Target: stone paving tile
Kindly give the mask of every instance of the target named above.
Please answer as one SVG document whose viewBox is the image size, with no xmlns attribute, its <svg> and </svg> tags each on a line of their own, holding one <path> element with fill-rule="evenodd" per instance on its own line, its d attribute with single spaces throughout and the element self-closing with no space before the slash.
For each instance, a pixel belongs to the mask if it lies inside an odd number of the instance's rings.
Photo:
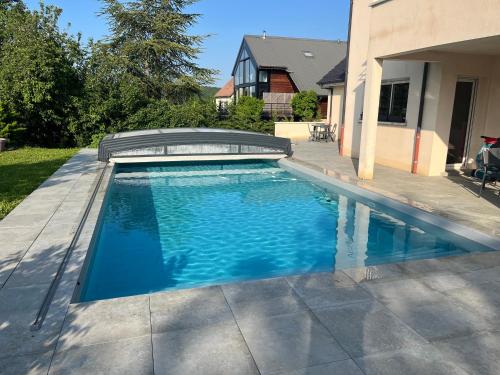
<svg viewBox="0 0 500 375">
<path fill-rule="evenodd" d="M 267 317 L 271 317 L 281 315 L 308 311 L 308 307 L 297 295 L 292 294 L 286 296 L 262 299 L 263 300 L 257 300 L 241 301 L 230 303 L 231 309 L 236 319 L 259 319 Z"/>
<path fill-rule="evenodd" d="M 0 360 L 0 374 L 5 375 L 46 375 L 49 369 L 50 362 L 52 357 L 52 352 L 40 354 L 34 354 L 10 357 L 2 358 Z"/>
<path fill-rule="evenodd" d="M 61 244 L 49 245 L 49 242 L 43 242 L 48 244 L 44 246 L 41 245 L 32 251 L 32 249 L 25 255 L 19 263 L 15 271 L 6 283 L 6 288 L 34 285 L 49 282 L 54 278 L 68 245 Z"/>
<path fill-rule="evenodd" d="M 11 240 L 11 241 L 1 243 L 0 248 L 0 259 L 9 258 L 19 258 L 23 256 L 29 249 L 33 242 L 32 240 L 24 241 Z"/>
<path fill-rule="evenodd" d="M 438 341 L 433 344 L 445 357 L 472 374 L 500 374 L 500 332 L 488 332 L 486 333 L 480 333 L 466 336 L 462 336 Z"/>
<path fill-rule="evenodd" d="M 500 251 L 493 251 L 489 252 L 474 253 L 466 257 L 461 257 L 462 260 L 466 260 L 470 264 L 475 264 L 479 266 L 483 266 L 483 268 L 486 268 L 500 266 Z M 457 259 L 457 261 L 459 260 L 461 259 Z"/>
<path fill-rule="evenodd" d="M 149 296 L 140 296 L 138 297 L 129 297 L 75 304 L 70 306 L 61 334 L 57 350 L 60 351 L 75 347 L 79 347 L 116 340 L 146 335 L 151 333 L 149 303 Z"/>
<path fill-rule="evenodd" d="M 20 260 L 20 258 L 0 258 L 0 288 L 6 282 L 16 267 Z"/>
<path fill-rule="evenodd" d="M 464 308 L 448 297 L 438 294 L 438 298 L 425 299 L 419 300 L 407 300 L 404 298 L 393 300 L 385 306 L 394 313 L 406 324 L 427 340 L 434 340 L 481 331 L 492 328 L 484 318 L 477 314 Z"/>
<path fill-rule="evenodd" d="M 220 287 L 210 287 L 208 288 L 199 288 L 163 293 L 158 293 L 150 295 L 150 304 L 152 328 L 153 333 L 159 333 L 172 330 L 194 328 L 211 324 L 225 322 L 229 321 L 234 322 L 233 316 Z"/>
<path fill-rule="evenodd" d="M 244 282 L 222 285 L 223 292 L 229 304 L 232 304 L 243 301 L 260 300 L 291 295 L 293 294 L 293 290 L 287 282 L 285 278 L 276 278 L 272 279 L 268 279 Z"/>
<path fill-rule="evenodd" d="M 1 222 L 0 223 L 0 243 L 8 243 L 14 239 L 18 241 L 24 241 L 28 242 L 29 241 L 33 242 L 39 234 L 42 228 L 34 227 L 22 227 L 14 228 L 2 227 Z"/>
<path fill-rule="evenodd" d="M 353 357 L 359 357 L 379 352 L 391 351 L 406 348 L 416 348 L 428 342 L 418 335 L 391 312 L 380 304 L 375 302 L 365 302 L 334 308 L 322 309 L 314 310 L 314 313 L 327 328 L 343 348 Z"/>
<path fill-rule="evenodd" d="M 418 275 L 431 273 L 438 272 L 464 272 L 468 270 L 464 266 L 455 260 L 457 259 L 453 257 L 444 257 L 442 258 L 425 259 L 419 260 L 411 261 L 399 264 L 403 270 L 411 275 Z"/>
<path fill-rule="evenodd" d="M 358 286 L 346 275 L 342 273 L 340 275 L 333 278 L 328 274 L 321 273 L 316 275 L 312 274 L 305 277 L 287 278 L 294 289 L 297 293 L 310 308 L 316 308 L 336 306 L 370 300 L 374 298 L 362 288 Z"/>
<path fill-rule="evenodd" d="M 60 322 L 48 323 L 43 326 L 41 330 L 34 332 L 30 331 L 31 324 L 34 322 L 36 315 L 50 284 L 42 284 L 37 286 L 14 288 L 1 288 L 0 293 L 0 357 L 5 357 L 33 353 L 42 353 L 53 349 L 62 324 L 62 319 Z"/>
<path fill-rule="evenodd" d="M 50 368 L 49 375 L 70 374 L 93 374 L 140 375 L 153 374 L 153 361 L 151 341 L 150 335 L 111 342 L 87 346 L 81 348 L 71 349 L 59 352 L 55 355 Z"/>
<path fill-rule="evenodd" d="M 240 328 L 259 369 L 262 374 L 283 371 L 287 371 L 299 368 L 303 368 L 349 358 L 348 356 L 324 327 L 309 313 L 291 314 L 259 319 L 247 319 L 237 320 Z"/>
<path fill-rule="evenodd" d="M 338 375 L 363 375 L 363 373 L 353 360 L 348 359 L 320 365 L 290 371 L 275 373 L 271 375 Z"/>
<path fill-rule="evenodd" d="M 55 211 L 59 205 L 62 197 L 58 197 L 58 199 L 48 199 L 42 200 L 36 199 L 29 195 L 10 212 L 5 219 L 12 215 L 23 215 L 27 213 L 32 214 L 42 214 L 47 215 L 50 217 Z M 0 221 L 0 226 L 2 225 Z"/>
<path fill-rule="evenodd" d="M 419 348 L 402 350 L 377 354 L 355 359 L 358 365 L 366 375 L 399 375 L 403 374 L 408 375 L 467 375 L 468 373 L 458 367 L 452 359 L 441 356 L 430 344 Z"/>
<path fill-rule="evenodd" d="M 472 271 L 465 273 L 461 275 L 466 282 L 470 286 L 479 286 L 491 282 L 500 282 L 500 267 L 496 267 L 479 270 Z"/>
<path fill-rule="evenodd" d="M 477 287 L 473 287 L 459 288 L 444 292 L 445 294 L 473 312 L 487 319 L 500 328 L 500 283 L 491 282 L 491 283 L 483 284 Z"/>
<path fill-rule="evenodd" d="M 51 216 L 52 212 L 46 213 L 34 213 L 26 212 L 17 214 L 18 213 L 11 214 L 1 220 L 2 228 L 21 228 L 26 227 L 30 228 L 34 226 L 39 227 L 43 227 L 47 223 Z"/>
<path fill-rule="evenodd" d="M 234 375 L 259 374 L 254 361 L 236 324 L 232 323 L 209 325 L 195 329 L 178 330 L 152 335 L 155 374 L 182 375 Z"/>
<path fill-rule="evenodd" d="M 407 279 L 411 277 L 397 264 L 385 264 L 381 265 L 377 265 L 364 267 L 353 268 L 342 271 L 356 282 L 359 283 L 370 283 L 390 281 L 401 279 Z"/>
<path fill-rule="evenodd" d="M 31 286 L 11 288 L 4 288 L 0 289 L 0 316 L 3 320 L 8 318 L 8 315 L 21 312 L 34 311 L 38 309 L 44 298 L 49 287 L 50 283 L 45 283 Z"/>
<path fill-rule="evenodd" d="M 403 297 L 407 300 L 414 299 L 412 300 L 428 299 L 431 295 L 435 295 L 437 293 L 424 285 L 421 281 L 413 279 L 406 280 L 400 280 L 383 282 L 371 284 L 363 284 L 362 287 L 368 291 L 380 301 L 385 302 L 395 299 L 399 299 Z"/>
<path fill-rule="evenodd" d="M 491 253 L 486 253 L 478 252 L 467 255 L 452 257 L 450 259 L 453 263 L 457 265 L 457 269 L 455 271 L 456 273 L 471 271 L 479 270 L 496 266 L 498 266 L 497 254 L 496 256 Z M 500 253 L 496 251 L 492 253 Z"/>
<path fill-rule="evenodd" d="M 30 328 L 36 317 L 36 312 L 20 312 L 9 316 L 8 321 L 1 322 L 0 335 L 0 358 L 19 355 L 35 353 L 42 353 L 52 351 L 55 347 L 62 324 L 62 319 L 49 324 L 45 323 L 41 330 L 33 332 Z"/>
<path fill-rule="evenodd" d="M 302 289 L 313 288 L 317 289 L 324 288 L 328 288 L 351 287 L 355 285 L 355 282 L 343 271 L 337 271 L 335 272 L 327 272 L 313 273 L 295 276 L 291 276 L 286 278 L 292 287 L 297 290 Z"/>
<path fill-rule="evenodd" d="M 442 273 L 438 273 L 426 275 L 417 279 L 426 286 L 434 290 L 441 291 L 445 291 L 454 289 L 459 288 L 466 287 L 468 284 L 466 278 L 465 280 L 463 274 L 458 274 L 446 272 Z"/>
</svg>

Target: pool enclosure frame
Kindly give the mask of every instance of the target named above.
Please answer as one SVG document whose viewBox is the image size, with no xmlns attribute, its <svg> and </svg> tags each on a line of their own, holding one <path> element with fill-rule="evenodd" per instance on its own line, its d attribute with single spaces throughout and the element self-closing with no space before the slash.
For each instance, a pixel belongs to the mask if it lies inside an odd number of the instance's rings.
<svg viewBox="0 0 500 375">
<path fill-rule="evenodd" d="M 204 128 L 172 128 L 170 129 L 155 129 L 112 134 L 107 135 L 99 144 L 98 161 L 108 162 L 112 158 L 135 157 L 149 157 L 195 155 L 275 155 L 292 156 L 291 139 L 252 132 L 235 130 Z"/>
</svg>

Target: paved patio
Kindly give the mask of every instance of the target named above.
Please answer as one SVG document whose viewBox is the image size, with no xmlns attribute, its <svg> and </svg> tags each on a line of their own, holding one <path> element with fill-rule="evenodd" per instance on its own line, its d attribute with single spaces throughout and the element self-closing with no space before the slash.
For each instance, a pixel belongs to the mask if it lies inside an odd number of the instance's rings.
<svg viewBox="0 0 500 375">
<path fill-rule="evenodd" d="M 339 156 L 337 143 L 300 142 L 294 145 L 294 159 L 310 167 L 390 197 L 447 218 L 453 221 L 479 230 L 491 235 L 500 236 L 500 198 L 498 194 L 500 186 L 487 185 L 487 189 L 481 198 L 477 197 L 480 185 L 477 180 L 455 172 L 450 172 L 448 176 L 430 177 L 420 176 L 379 165 L 375 166 L 374 181 L 358 180 L 356 173 L 357 160 Z"/>
<path fill-rule="evenodd" d="M 77 281 L 104 193 L 100 190 L 80 240 L 76 246 L 41 331 L 31 331 L 30 327 L 73 235 L 100 170 L 93 151 L 83 150 L 66 164 L 0 223 L 0 374 L 344 374 L 500 374 L 500 252 L 478 254 L 291 277 L 84 303 L 69 304 Z"/>
</svg>

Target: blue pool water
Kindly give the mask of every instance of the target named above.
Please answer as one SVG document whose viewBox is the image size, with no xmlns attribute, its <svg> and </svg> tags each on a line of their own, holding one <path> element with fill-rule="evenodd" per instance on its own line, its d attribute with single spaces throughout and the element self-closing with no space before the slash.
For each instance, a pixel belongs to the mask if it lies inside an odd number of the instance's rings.
<svg viewBox="0 0 500 375">
<path fill-rule="evenodd" d="M 97 238 L 84 283 L 80 300 L 85 301 L 147 293 L 162 290 L 210 285 L 234 281 L 313 272 L 460 254 L 467 251 L 446 237 L 445 233 L 430 233 L 380 210 L 339 194 L 333 194 L 285 171 L 272 162 L 246 162 L 146 165 L 119 165 L 108 193 Z"/>
</svg>

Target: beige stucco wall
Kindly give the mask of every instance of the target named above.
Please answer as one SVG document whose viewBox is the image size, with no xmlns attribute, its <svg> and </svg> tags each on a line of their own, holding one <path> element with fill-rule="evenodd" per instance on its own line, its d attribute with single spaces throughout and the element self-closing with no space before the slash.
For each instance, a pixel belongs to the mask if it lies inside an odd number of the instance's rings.
<svg viewBox="0 0 500 375">
<path fill-rule="evenodd" d="M 487 112 L 484 129 L 483 130 L 484 135 L 496 137 L 500 138 L 500 57 L 495 57 L 492 70 L 490 84 L 488 88 L 488 97 L 485 99 L 488 101 L 487 108 Z"/>
<path fill-rule="evenodd" d="M 275 122 L 275 136 L 279 137 L 290 138 L 294 142 L 307 141 L 310 135 L 309 128 L 310 122 Z"/>
<path fill-rule="evenodd" d="M 360 116 L 362 106 L 356 104 L 363 102 L 364 94 L 364 83 L 366 75 L 366 60 L 368 52 L 369 38 L 369 22 L 371 9 L 368 5 L 368 0 L 358 0 L 353 2 L 352 6 L 351 35 L 349 49 L 349 63 L 346 92 L 344 132 L 342 143 L 344 156 L 359 157 L 359 150 L 361 127 L 358 123 Z"/>
<path fill-rule="evenodd" d="M 332 125 L 337 124 L 339 127 L 341 122 L 342 116 L 342 110 L 344 90 L 344 86 L 335 86 L 332 93 L 331 98 L 331 121 L 330 121 Z"/>
<path fill-rule="evenodd" d="M 275 122 L 275 136 L 290 138 L 293 142 L 308 141 L 310 134 L 308 125 L 319 121 L 313 122 Z M 343 86 L 335 86 L 329 95 L 331 121 L 332 126 L 337 124 L 336 133 L 337 135 L 342 113 L 342 109 L 344 90 Z M 328 123 L 328 119 L 322 119 L 321 122 Z"/>
<path fill-rule="evenodd" d="M 431 65 L 424 108 L 423 129 L 418 173 L 425 175 L 439 175 L 444 172 L 446 165 L 446 160 L 456 85 L 457 81 L 462 78 L 476 80 L 477 88 L 476 99 L 473 113 L 468 162 L 468 166 L 473 167 L 475 154 L 481 143 L 480 137 L 486 130 L 487 119 L 494 115 L 494 110 L 489 103 L 496 98 L 491 95 L 492 88 L 500 86 L 500 80 L 494 80 L 493 74 L 495 70 L 496 58 L 488 56 L 462 55 L 450 54 L 443 58 L 442 62 Z"/>
<path fill-rule="evenodd" d="M 473 167 L 473 160 L 481 142 L 480 135 L 500 136 L 500 61 L 498 57 L 469 53 L 465 54 L 454 51 L 421 51 L 431 46 L 482 37 L 500 35 L 500 23 L 497 18 L 500 13 L 500 1 L 435 0 L 391 0 L 374 7 L 370 6 L 373 0 L 354 0 L 350 52 L 349 70 L 345 114 L 344 155 L 358 157 L 362 127 L 359 121 L 363 106 L 367 62 L 370 57 L 390 57 L 401 61 L 384 60 L 382 80 L 410 78 L 410 86 L 406 126 L 379 124 L 376 133 L 375 163 L 410 171 L 414 149 L 414 142 L 421 88 L 423 61 L 431 61 L 424 106 L 418 173 L 424 175 L 441 175 L 445 169 L 456 82 L 461 78 L 472 78 L 477 80 L 477 95 L 470 141 L 469 165 Z M 480 11 L 480 17 L 470 17 Z M 420 50 L 411 55 L 410 50 Z"/>
<path fill-rule="evenodd" d="M 377 130 L 377 141 L 375 155 L 375 162 L 382 165 L 410 171 L 412 162 L 415 131 L 417 123 L 421 89 L 423 69 L 423 63 L 417 62 L 385 61 L 383 65 L 383 82 L 397 81 L 402 80 L 408 80 L 410 84 L 409 91 L 407 113 L 407 124 L 385 123 L 379 123 Z M 363 110 L 363 96 L 355 93 L 347 105 L 355 106 L 351 111 L 351 117 L 354 113 L 354 123 L 346 122 L 346 130 L 344 134 L 348 133 L 351 138 L 350 151 L 350 156 L 355 157 L 359 157 L 359 139 L 361 132 L 361 125 L 360 117 Z"/>
<path fill-rule="evenodd" d="M 440 45 L 500 35 L 500 1 L 495 0 L 389 0 L 371 8 L 371 19 L 367 20 L 370 25 L 370 51 L 373 56 L 381 57 L 395 55 L 409 51 L 424 49 Z M 354 0 L 354 3 L 371 4 L 373 0 Z"/>
</svg>

